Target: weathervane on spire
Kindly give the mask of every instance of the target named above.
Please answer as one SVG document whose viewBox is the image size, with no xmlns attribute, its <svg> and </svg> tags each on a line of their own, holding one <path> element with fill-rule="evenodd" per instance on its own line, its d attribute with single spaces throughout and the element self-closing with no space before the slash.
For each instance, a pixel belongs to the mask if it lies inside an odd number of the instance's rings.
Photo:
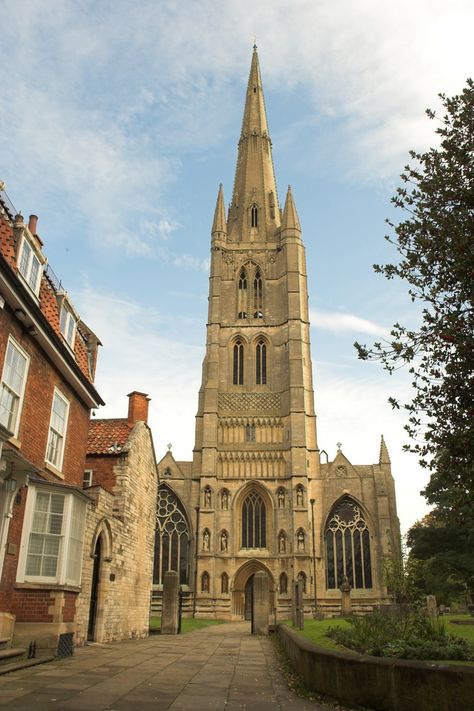
<svg viewBox="0 0 474 711">
<path fill-rule="evenodd" d="M 254 34 L 253 41 L 253 50 L 255 51 L 257 50 L 256 37 Z"/>
</svg>

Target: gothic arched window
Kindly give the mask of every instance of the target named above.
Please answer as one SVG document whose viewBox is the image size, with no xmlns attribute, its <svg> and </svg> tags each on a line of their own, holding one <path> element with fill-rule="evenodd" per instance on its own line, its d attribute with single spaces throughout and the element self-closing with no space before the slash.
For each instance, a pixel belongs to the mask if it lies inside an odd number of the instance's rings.
<svg viewBox="0 0 474 711">
<path fill-rule="evenodd" d="M 239 319 L 247 318 L 248 306 L 247 276 L 246 272 L 244 268 L 242 268 L 239 276 L 238 285 L 238 306 L 237 310 Z"/>
<path fill-rule="evenodd" d="M 242 507 L 242 548 L 266 548 L 266 509 L 265 504 L 261 496 L 256 492 L 251 492 L 244 500 Z"/>
<path fill-rule="evenodd" d="M 267 380 L 266 347 L 265 341 L 262 339 L 260 339 L 257 344 L 256 349 L 256 384 L 266 384 Z"/>
<path fill-rule="evenodd" d="M 360 508 L 355 501 L 347 496 L 345 496 L 335 504 L 329 515 L 325 530 L 327 589 L 335 589 L 340 587 L 346 575 L 352 588 L 372 588 L 372 577 L 370 543 L 370 536 L 367 524 Z"/>
<path fill-rule="evenodd" d="M 253 305 L 254 309 L 254 318 L 263 318 L 263 283 L 260 271 L 261 270 L 257 269 L 255 275 L 253 286 L 253 297 L 254 301 Z"/>
<path fill-rule="evenodd" d="M 242 385 L 244 376 L 244 348 L 243 343 L 239 340 L 237 340 L 233 348 L 233 385 Z"/>
<path fill-rule="evenodd" d="M 180 584 L 188 584 L 188 560 L 190 536 L 184 508 L 178 498 L 168 486 L 163 484 L 159 488 L 158 493 L 155 538 L 153 584 L 162 586 L 164 573 L 170 570 L 178 572 Z"/>
<path fill-rule="evenodd" d="M 258 209 L 257 205 L 253 204 L 250 209 L 251 215 L 251 227 L 253 227 L 257 228 L 258 226 Z"/>
</svg>

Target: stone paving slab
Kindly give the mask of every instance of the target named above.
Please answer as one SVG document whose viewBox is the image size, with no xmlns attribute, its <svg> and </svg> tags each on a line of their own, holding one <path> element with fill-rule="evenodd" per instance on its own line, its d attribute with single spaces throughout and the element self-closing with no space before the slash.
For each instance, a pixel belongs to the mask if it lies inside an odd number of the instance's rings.
<svg viewBox="0 0 474 711">
<path fill-rule="evenodd" d="M 289 690 L 278 669 L 277 658 L 272 641 L 265 637 L 251 637 L 248 623 L 230 623 L 175 637 L 153 636 L 145 640 L 136 640 L 106 645 L 93 645 L 78 649 L 74 657 L 15 672 L 0 678 L 0 707 L 13 711 L 131 711 L 269 711 L 330 711 L 330 706 L 299 698 Z"/>
</svg>

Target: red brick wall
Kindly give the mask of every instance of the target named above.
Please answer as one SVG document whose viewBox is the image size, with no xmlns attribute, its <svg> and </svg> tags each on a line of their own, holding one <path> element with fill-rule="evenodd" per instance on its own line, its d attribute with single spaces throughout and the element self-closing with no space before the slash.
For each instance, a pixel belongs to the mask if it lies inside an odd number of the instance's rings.
<svg viewBox="0 0 474 711">
<path fill-rule="evenodd" d="M 73 622 L 75 618 L 76 609 L 77 593 L 65 592 L 65 600 L 63 608 L 63 622 Z"/>
<path fill-rule="evenodd" d="M 53 617 L 48 611 L 53 602 L 50 590 L 14 590 L 12 594 L 12 601 L 9 610 L 16 615 L 17 622 L 53 622 Z"/>
<path fill-rule="evenodd" d="M 114 494 L 114 488 L 116 481 L 116 477 L 114 471 L 114 466 L 119 462 L 119 457 L 107 455 L 101 456 L 94 456 L 88 455 L 86 459 L 85 469 L 93 469 L 93 485 L 100 485 L 105 489 Z"/>
<path fill-rule="evenodd" d="M 40 468 L 44 466 L 54 388 L 56 385 L 69 401 L 69 415 L 62 471 L 64 475 L 64 481 L 69 484 L 82 485 L 89 417 L 89 410 L 79 399 L 54 366 L 47 358 L 34 339 L 23 331 L 21 325 L 6 306 L 2 313 L 0 329 L 0 372 L 2 371 L 8 338 L 10 333 L 30 357 L 29 367 L 18 435 L 18 439 L 21 443 L 21 454 Z M 52 479 L 58 479 L 52 474 Z"/>
</svg>

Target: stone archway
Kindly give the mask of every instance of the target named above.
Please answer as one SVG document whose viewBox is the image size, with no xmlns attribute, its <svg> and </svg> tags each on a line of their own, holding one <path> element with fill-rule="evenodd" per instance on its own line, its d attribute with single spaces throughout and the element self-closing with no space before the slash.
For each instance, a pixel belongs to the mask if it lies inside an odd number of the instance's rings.
<svg viewBox="0 0 474 711">
<path fill-rule="evenodd" d="M 252 583 L 254 574 L 259 571 L 265 572 L 269 578 L 270 602 L 270 608 L 269 613 L 273 613 L 274 603 L 274 596 L 275 586 L 273 576 L 269 569 L 259 559 L 250 559 L 244 563 L 236 572 L 234 578 L 232 588 L 232 619 L 239 620 L 247 619 L 251 610 L 252 600 Z"/>
</svg>

